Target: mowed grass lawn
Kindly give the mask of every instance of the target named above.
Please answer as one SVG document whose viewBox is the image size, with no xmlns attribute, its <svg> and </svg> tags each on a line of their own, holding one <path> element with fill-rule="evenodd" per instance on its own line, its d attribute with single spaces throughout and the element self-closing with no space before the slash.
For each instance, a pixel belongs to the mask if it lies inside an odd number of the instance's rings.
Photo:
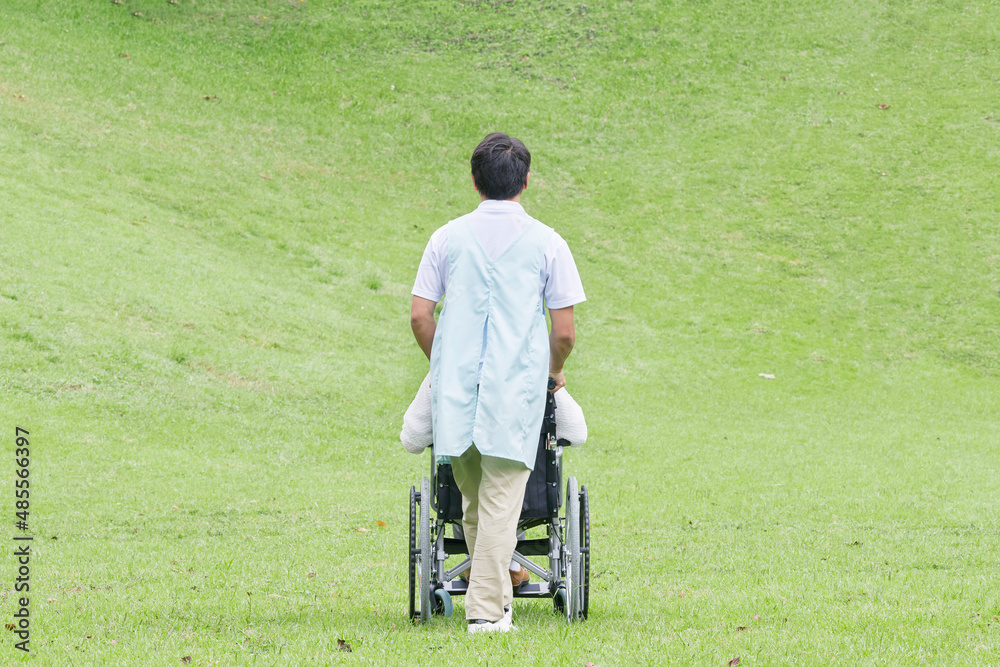
<svg viewBox="0 0 1000 667">
<path fill-rule="evenodd" d="M 996 183 L 1000 129 L 996 5 L 990 2 L 568 1 L 362 2 L 203 0 L 40 1 L 0 5 L 0 427 L 7 456 L 1 506 L 14 536 L 14 428 L 31 432 L 31 655 L 23 656 L 9 632 L 0 644 L 0 662 L 46 665 L 510 664 L 983 665 L 1000 663 L 1000 427 L 1000 205 Z M 587 412 L 591 440 L 565 463 L 590 491 L 593 553 L 591 618 L 570 628 L 543 601 L 517 604 L 515 635 L 465 636 L 460 599 L 453 617 L 414 627 L 406 617 L 408 494 L 430 465 L 398 444 L 402 415 L 427 367 L 408 329 L 409 292 L 422 249 L 433 229 L 476 206 L 467 157 L 483 135 L 498 128 L 524 140 L 534 155 L 525 208 L 569 240 L 589 297 L 577 310 L 578 345 L 567 367 L 568 387 Z M 0 613 L 8 624 L 19 607 L 11 539 L 0 572 Z"/>
</svg>

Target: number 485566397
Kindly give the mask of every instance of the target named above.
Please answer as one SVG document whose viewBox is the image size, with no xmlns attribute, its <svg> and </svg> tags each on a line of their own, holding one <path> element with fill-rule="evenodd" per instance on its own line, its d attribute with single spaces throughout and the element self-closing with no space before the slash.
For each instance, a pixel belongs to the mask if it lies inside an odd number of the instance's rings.
<svg viewBox="0 0 1000 667">
<path fill-rule="evenodd" d="M 16 440 L 15 461 L 16 465 L 15 498 L 16 517 L 19 523 L 19 527 L 26 529 L 29 515 L 30 502 L 29 497 L 30 456 L 29 441 L 26 436 L 30 435 L 29 431 L 20 427 L 16 427 Z"/>
</svg>

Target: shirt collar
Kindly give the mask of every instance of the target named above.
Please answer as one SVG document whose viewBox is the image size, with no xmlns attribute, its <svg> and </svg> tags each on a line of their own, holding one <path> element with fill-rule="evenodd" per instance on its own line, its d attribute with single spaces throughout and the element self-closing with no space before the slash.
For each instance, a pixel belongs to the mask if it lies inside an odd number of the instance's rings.
<svg viewBox="0 0 1000 667">
<path fill-rule="evenodd" d="M 520 203 L 509 200 L 497 200 L 489 199 L 481 202 L 477 208 L 485 210 L 515 210 L 522 211 L 524 210 Z"/>
</svg>

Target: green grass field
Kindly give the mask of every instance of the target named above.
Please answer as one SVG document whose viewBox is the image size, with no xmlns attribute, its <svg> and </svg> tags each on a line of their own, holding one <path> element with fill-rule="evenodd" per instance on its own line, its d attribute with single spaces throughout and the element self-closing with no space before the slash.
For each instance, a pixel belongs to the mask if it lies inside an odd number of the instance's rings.
<svg viewBox="0 0 1000 667">
<path fill-rule="evenodd" d="M 0 4 L 0 432 L 7 458 L 0 499 L 9 535 L 0 566 L 0 617 L 15 621 L 15 427 L 31 432 L 31 645 L 26 657 L 3 630 L 0 663 L 51 665 L 282 665 L 309 664 L 636 665 L 994 665 L 1000 662 L 1000 324 L 1000 77 L 996 2 L 621 0 L 342 2 L 282 0 L 38 0 Z M 429 464 L 401 449 L 398 427 L 427 365 L 409 330 L 409 289 L 430 232 L 477 205 L 467 166 L 472 147 L 493 129 L 519 136 L 534 154 L 526 210 L 564 235 L 573 250 L 590 300 L 577 309 L 578 345 L 567 366 L 568 387 L 587 413 L 591 441 L 566 455 L 567 469 L 590 490 L 594 555 L 590 620 L 569 628 L 544 601 L 515 605 L 516 635 L 468 638 L 461 613 L 417 627 L 406 619 L 408 495 Z"/>
</svg>

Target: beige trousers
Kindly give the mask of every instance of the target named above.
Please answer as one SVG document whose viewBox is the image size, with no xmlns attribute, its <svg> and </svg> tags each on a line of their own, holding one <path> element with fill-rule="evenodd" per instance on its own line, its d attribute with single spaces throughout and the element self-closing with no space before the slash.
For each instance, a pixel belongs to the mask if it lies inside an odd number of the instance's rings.
<svg viewBox="0 0 1000 667">
<path fill-rule="evenodd" d="M 522 462 L 482 455 L 473 444 L 461 457 L 452 457 L 451 462 L 455 480 L 463 497 L 463 529 L 471 560 L 470 580 L 465 602 L 466 618 L 497 622 L 504 616 L 503 607 L 512 603 L 512 588 L 509 572 L 509 566 L 516 543 L 516 530 L 527 482 L 531 472 Z"/>
</svg>

